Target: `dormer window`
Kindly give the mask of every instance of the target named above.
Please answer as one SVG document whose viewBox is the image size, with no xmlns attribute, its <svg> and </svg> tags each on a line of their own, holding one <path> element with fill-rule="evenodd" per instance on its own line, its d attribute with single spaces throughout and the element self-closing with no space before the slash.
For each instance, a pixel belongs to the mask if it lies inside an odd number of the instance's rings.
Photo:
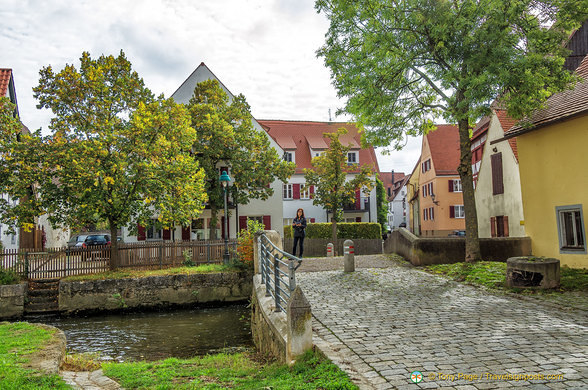
<svg viewBox="0 0 588 390">
<path fill-rule="evenodd" d="M 294 151 L 285 151 L 283 157 L 284 160 L 288 162 L 295 162 L 294 153 Z"/>
<path fill-rule="evenodd" d="M 357 156 L 357 152 L 348 152 L 347 155 L 347 163 L 348 165 L 357 164 L 358 162 Z"/>
</svg>

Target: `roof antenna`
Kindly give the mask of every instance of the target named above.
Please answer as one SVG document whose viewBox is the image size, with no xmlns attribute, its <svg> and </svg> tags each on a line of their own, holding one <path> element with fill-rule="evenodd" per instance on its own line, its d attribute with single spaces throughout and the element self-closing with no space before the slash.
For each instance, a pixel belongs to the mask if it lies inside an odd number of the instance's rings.
<svg viewBox="0 0 588 390">
<path fill-rule="evenodd" d="M 328 111 L 329 115 L 329 122 L 332 122 L 331 114 L 331 110 L 329 107 Z"/>
</svg>

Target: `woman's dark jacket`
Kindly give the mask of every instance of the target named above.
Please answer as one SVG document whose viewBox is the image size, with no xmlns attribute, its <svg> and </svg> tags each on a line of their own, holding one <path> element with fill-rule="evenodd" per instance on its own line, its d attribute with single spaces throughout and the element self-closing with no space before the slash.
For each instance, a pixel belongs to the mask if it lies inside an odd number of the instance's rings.
<svg viewBox="0 0 588 390">
<path fill-rule="evenodd" d="M 305 229 L 307 225 L 306 219 L 303 217 L 299 218 L 297 217 L 293 220 L 294 236 L 295 237 L 305 237 Z M 301 226 L 294 226 L 295 224 L 299 224 L 300 222 Z"/>
</svg>

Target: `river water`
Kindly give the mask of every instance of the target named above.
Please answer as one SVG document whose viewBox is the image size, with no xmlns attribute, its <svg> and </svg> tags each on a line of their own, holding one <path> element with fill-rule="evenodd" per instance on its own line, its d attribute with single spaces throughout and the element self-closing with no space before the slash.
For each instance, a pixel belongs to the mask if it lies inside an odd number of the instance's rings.
<svg viewBox="0 0 588 390">
<path fill-rule="evenodd" d="M 64 331 L 67 339 L 67 348 L 70 353 L 98 353 L 101 359 L 123 361 L 145 360 L 150 361 L 164 359 L 169 357 L 186 358 L 228 350 L 233 351 L 253 347 L 250 326 L 250 309 L 243 304 L 212 308 L 176 309 L 167 312 L 123 313 L 80 317 L 28 318 L 28 322 L 40 322 L 57 327 Z"/>
</svg>

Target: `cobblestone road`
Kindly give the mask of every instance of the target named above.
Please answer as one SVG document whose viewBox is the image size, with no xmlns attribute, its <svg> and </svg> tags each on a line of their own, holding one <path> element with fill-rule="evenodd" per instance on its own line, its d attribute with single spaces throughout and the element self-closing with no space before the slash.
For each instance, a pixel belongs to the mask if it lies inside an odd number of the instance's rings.
<svg viewBox="0 0 588 390">
<path fill-rule="evenodd" d="M 341 271 L 321 271 L 320 259 L 305 259 L 307 272 L 297 273 L 297 280 L 312 305 L 315 342 L 363 388 L 370 389 L 412 388 L 485 389 L 518 387 L 535 389 L 588 388 L 588 316 L 586 311 L 568 311 L 507 296 L 498 296 L 477 288 L 461 285 L 443 278 L 389 262 L 390 268 L 357 268 L 355 273 L 345 274 Z M 410 381 L 412 371 L 422 372 L 423 380 L 416 385 Z M 381 259 L 364 259 L 364 263 L 380 264 Z M 327 269 L 338 263 L 331 260 Z M 344 267 L 340 259 L 339 268 Z"/>
</svg>

